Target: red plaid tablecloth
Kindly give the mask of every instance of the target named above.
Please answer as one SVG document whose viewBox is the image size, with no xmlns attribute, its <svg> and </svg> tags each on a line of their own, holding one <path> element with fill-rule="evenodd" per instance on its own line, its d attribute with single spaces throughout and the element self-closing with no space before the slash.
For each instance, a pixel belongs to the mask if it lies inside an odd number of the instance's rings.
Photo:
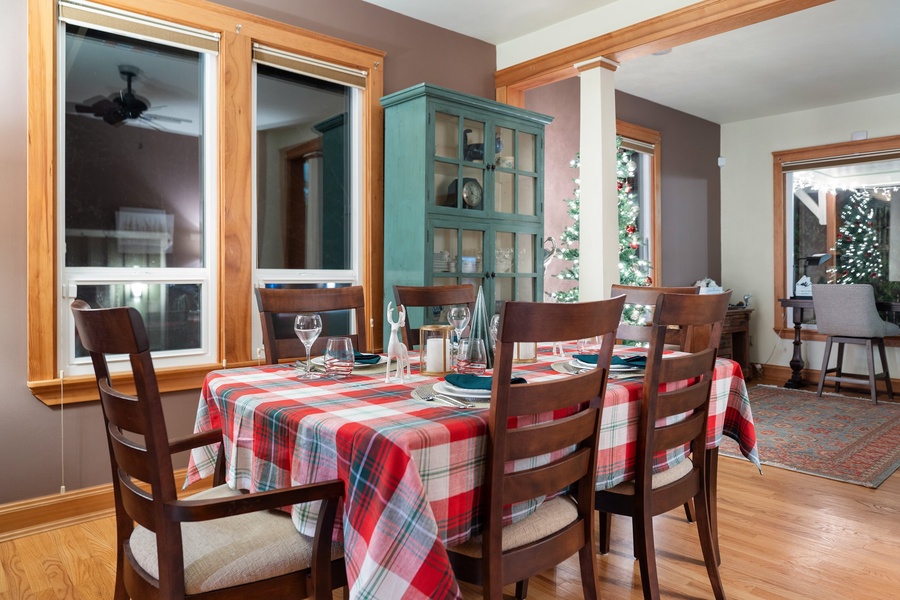
<svg viewBox="0 0 900 600">
<path fill-rule="evenodd" d="M 340 380 L 322 379 L 301 383 L 293 369 L 285 365 L 213 371 L 205 379 L 199 404 L 195 432 L 221 427 L 225 434 L 228 484 L 236 488 L 258 491 L 340 477 L 346 484 L 341 530 L 352 598 L 456 598 L 461 596 L 444 548 L 465 541 L 479 529 L 480 484 L 483 474 L 488 407 L 463 410 L 411 398 L 413 389 L 438 379 L 418 375 L 414 355 L 412 381 L 384 383 L 384 370 Z M 597 489 L 608 488 L 633 476 L 640 381 L 609 382 L 603 411 Z M 708 447 L 718 447 L 723 432 L 738 441 L 745 456 L 759 466 L 751 410 L 739 365 L 721 358 L 716 368 Z M 564 376 L 549 367 L 560 358 L 552 356 L 548 346 L 537 363 L 515 366 L 530 382 Z M 194 450 L 188 467 L 187 485 L 213 473 L 215 447 Z M 291 515 L 299 531 L 312 536 L 315 526 L 315 507 L 294 505 Z M 534 509 L 531 504 L 514 507 L 510 519 L 521 518 Z M 660 470 L 684 458 L 677 453 L 660 459 Z"/>
</svg>

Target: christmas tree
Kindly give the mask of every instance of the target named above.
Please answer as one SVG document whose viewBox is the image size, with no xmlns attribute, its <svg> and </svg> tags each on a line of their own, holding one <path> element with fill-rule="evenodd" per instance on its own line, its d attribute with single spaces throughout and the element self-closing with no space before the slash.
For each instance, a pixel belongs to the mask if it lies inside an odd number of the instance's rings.
<svg viewBox="0 0 900 600">
<path fill-rule="evenodd" d="M 633 181 L 637 166 L 633 158 L 633 151 L 621 148 L 621 138 L 617 136 L 617 161 L 616 166 L 618 197 L 619 271 L 621 284 L 647 286 L 653 284 L 649 273 L 650 264 L 639 256 L 641 237 L 637 224 L 640 209 L 637 194 L 634 190 Z M 580 181 L 576 178 L 572 197 L 565 200 L 568 206 L 568 214 L 572 220 L 572 224 L 566 227 L 560 237 L 560 242 L 557 256 L 572 264 L 554 276 L 560 279 L 577 282 L 579 278 L 580 196 Z M 568 290 L 548 294 L 550 298 L 558 302 L 577 302 L 579 298 L 578 287 L 575 286 Z M 578 154 L 569 166 L 577 169 L 580 165 L 580 158 Z"/>
<path fill-rule="evenodd" d="M 634 160 L 632 151 L 621 148 L 621 138 L 617 138 L 617 148 L 618 226 L 619 250 L 619 271 L 621 284 L 635 286 L 648 286 L 653 283 L 649 273 L 650 264 L 645 260 L 641 259 L 639 254 L 642 237 L 637 225 L 640 209 L 638 197 L 633 184 L 637 164 Z"/>
<path fill-rule="evenodd" d="M 837 265 L 833 270 L 836 282 L 841 284 L 868 283 L 884 278 L 884 267 L 883 254 L 873 221 L 875 214 L 875 203 L 866 189 L 857 189 L 845 204 L 841 212 L 841 221 L 834 249 L 838 257 Z"/>
<path fill-rule="evenodd" d="M 579 248 L 578 244 L 580 232 L 580 179 L 573 179 L 575 186 L 572 197 L 565 200 L 567 204 L 567 212 L 572 221 L 561 233 L 559 247 L 557 251 L 557 257 L 570 263 L 570 266 L 557 273 L 555 277 L 564 280 L 577 282 L 579 278 Z M 549 293 L 549 297 L 558 302 L 577 302 L 580 296 L 577 285 L 570 289 Z M 578 169 L 580 165 L 580 155 L 576 154 L 575 158 L 570 163 L 570 167 Z"/>
</svg>

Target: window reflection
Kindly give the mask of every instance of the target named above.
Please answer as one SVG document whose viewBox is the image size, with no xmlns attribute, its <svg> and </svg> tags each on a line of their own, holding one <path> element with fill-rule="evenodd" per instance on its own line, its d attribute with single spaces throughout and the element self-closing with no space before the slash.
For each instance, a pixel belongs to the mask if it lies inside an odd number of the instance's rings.
<svg viewBox="0 0 900 600">
<path fill-rule="evenodd" d="M 351 153 L 350 88 L 264 65 L 258 64 L 256 112 L 257 134 L 257 229 L 258 267 L 264 269 L 295 269 L 346 270 L 351 268 L 351 230 L 352 224 L 350 170 Z"/>
</svg>

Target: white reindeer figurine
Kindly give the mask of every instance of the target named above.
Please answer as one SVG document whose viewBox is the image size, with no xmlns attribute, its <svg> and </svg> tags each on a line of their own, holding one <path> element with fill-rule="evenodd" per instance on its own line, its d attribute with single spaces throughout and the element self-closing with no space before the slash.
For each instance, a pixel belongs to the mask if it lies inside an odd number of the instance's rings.
<svg viewBox="0 0 900 600">
<path fill-rule="evenodd" d="M 392 318 L 393 314 L 393 303 L 389 302 L 386 315 L 388 321 L 391 325 L 391 331 L 387 348 L 387 362 L 385 384 L 391 380 L 391 360 L 395 358 L 397 362 L 396 371 L 397 376 L 402 383 L 404 380 L 404 366 L 406 377 L 411 379 L 411 372 L 407 346 L 401 340 L 400 333 L 400 329 L 405 327 L 405 323 L 406 313 L 404 305 L 399 305 L 398 310 L 398 319 L 395 323 Z"/>
</svg>

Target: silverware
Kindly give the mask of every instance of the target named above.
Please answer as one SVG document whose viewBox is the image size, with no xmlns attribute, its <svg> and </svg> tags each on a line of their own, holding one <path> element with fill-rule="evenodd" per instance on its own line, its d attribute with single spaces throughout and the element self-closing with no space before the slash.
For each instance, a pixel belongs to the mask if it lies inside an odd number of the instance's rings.
<svg viewBox="0 0 900 600">
<path fill-rule="evenodd" d="M 474 404 L 463 402 L 452 397 L 440 394 L 433 394 L 433 393 L 422 398 L 427 401 L 432 401 L 439 400 L 447 404 L 457 408 L 461 408 L 465 409 L 474 407 Z"/>
</svg>

